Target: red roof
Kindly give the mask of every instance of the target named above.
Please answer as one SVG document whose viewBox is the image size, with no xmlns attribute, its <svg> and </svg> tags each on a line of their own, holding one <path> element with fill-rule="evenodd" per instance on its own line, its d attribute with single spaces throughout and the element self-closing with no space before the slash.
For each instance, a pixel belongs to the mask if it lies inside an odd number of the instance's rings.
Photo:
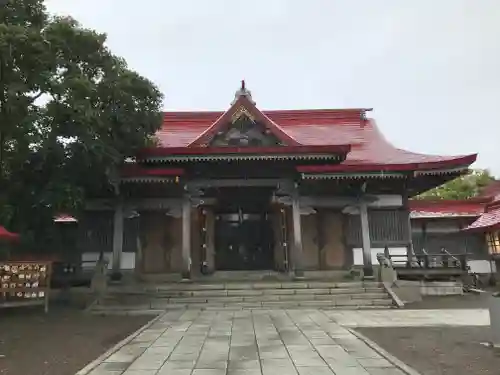
<svg viewBox="0 0 500 375">
<path fill-rule="evenodd" d="M 484 231 L 496 229 L 500 228 L 500 207 L 489 210 L 483 214 L 475 221 L 469 226 L 464 230 L 477 231 Z"/>
<path fill-rule="evenodd" d="M 296 146 L 301 144 L 288 134 L 275 122 L 258 109 L 257 108 L 252 100 L 248 91 L 246 91 L 243 84 L 242 92 L 233 103 L 230 108 L 213 122 L 199 137 L 189 144 L 189 146 L 207 146 L 208 142 L 222 129 L 229 126 L 232 116 L 238 112 L 242 107 L 258 120 L 261 123 L 273 134 L 279 139 L 286 144 L 290 146 Z"/>
<path fill-rule="evenodd" d="M 410 218 L 435 218 L 458 217 L 479 217 L 484 212 L 487 200 L 483 198 L 472 198 L 474 199 L 462 200 L 409 200 L 410 214 Z"/>
<path fill-rule="evenodd" d="M 438 156 L 415 153 L 397 148 L 387 141 L 377 126 L 374 119 L 365 119 L 365 109 L 326 109 L 322 110 L 282 110 L 262 111 L 262 115 L 283 132 L 300 145 L 308 146 L 321 145 L 351 145 L 351 150 L 347 155 L 347 159 L 339 166 L 334 168 L 349 169 L 366 167 L 379 170 L 410 164 L 412 169 L 450 168 L 469 165 L 475 161 L 476 154 L 456 156 Z M 161 148 L 180 147 L 186 147 L 197 144 L 204 134 L 215 128 L 225 112 L 166 112 L 164 116 L 163 125 L 157 133 L 157 137 Z"/>
<path fill-rule="evenodd" d="M 486 231 L 496 229 L 500 229 L 500 181 L 493 181 L 482 189 L 481 193 L 478 199 L 482 199 L 486 200 L 485 211 L 478 219 L 464 230 L 479 231 Z"/>
</svg>

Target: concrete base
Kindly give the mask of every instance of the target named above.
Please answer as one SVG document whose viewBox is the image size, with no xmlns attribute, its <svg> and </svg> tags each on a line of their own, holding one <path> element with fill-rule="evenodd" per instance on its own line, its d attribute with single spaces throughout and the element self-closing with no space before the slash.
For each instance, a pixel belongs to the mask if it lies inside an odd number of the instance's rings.
<svg viewBox="0 0 500 375">
<path fill-rule="evenodd" d="M 492 295 L 489 299 L 489 311 L 490 319 L 491 333 L 492 345 L 496 348 L 500 348 L 500 296 Z"/>
<path fill-rule="evenodd" d="M 420 282 L 420 291 L 423 296 L 439 296 L 458 295 L 462 295 L 464 294 L 463 290 L 463 286 L 462 282 Z"/>
<path fill-rule="evenodd" d="M 423 296 L 440 296 L 459 295 L 463 295 L 463 284 L 460 282 L 439 282 L 417 281 L 408 281 L 398 280 L 392 287 L 393 290 L 404 303 L 417 302 L 421 301 Z"/>
<path fill-rule="evenodd" d="M 399 299 L 405 303 L 418 302 L 422 301 L 422 296 L 420 288 L 419 282 L 405 281 L 398 281 L 392 285 L 392 289 L 395 294 L 399 297 Z"/>
</svg>

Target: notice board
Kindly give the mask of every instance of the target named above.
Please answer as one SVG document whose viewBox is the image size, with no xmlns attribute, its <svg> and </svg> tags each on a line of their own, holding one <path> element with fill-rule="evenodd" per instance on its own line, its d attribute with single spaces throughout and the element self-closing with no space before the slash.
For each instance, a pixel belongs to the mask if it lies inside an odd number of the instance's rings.
<svg viewBox="0 0 500 375">
<path fill-rule="evenodd" d="M 0 307 L 11 307 L 40 305 L 44 306 L 45 312 L 48 312 L 51 271 L 51 262 L 24 261 L 14 262 L 0 262 Z"/>
</svg>

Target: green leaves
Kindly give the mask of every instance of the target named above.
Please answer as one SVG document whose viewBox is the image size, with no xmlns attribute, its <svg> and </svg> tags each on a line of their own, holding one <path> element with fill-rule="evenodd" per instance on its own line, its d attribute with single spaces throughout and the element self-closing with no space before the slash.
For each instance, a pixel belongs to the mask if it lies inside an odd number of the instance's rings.
<svg viewBox="0 0 500 375">
<path fill-rule="evenodd" d="M 416 197 L 416 199 L 466 199 L 474 197 L 478 195 L 481 189 L 494 180 L 488 170 L 476 169 L 478 170 L 472 170 L 468 175 L 462 176 Z"/>
<path fill-rule="evenodd" d="M 106 44 L 106 35 L 82 27 L 74 18 L 49 17 L 41 0 L 8 0 L 7 5 L 0 8 L 0 213 L 0 222 L 15 230 L 50 225 L 47 221 L 57 211 L 78 209 L 89 194 L 98 194 L 112 191 L 114 181 L 120 167 L 126 157 L 133 156 L 138 149 L 150 143 L 154 134 L 161 124 L 161 93 L 149 80 L 128 69 L 124 60 L 112 54 Z"/>
</svg>

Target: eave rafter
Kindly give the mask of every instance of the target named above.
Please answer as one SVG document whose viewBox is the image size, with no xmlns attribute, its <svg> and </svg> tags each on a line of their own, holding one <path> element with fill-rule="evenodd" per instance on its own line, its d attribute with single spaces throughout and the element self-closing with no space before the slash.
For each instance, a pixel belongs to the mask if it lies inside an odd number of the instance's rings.
<svg viewBox="0 0 500 375">
<path fill-rule="evenodd" d="M 188 162 L 194 161 L 196 162 L 256 160 L 306 160 L 343 161 L 350 150 L 350 145 L 331 145 L 329 146 L 286 146 L 264 147 L 221 147 L 189 148 L 167 148 L 151 150 L 151 152 L 138 158 L 142 162 L 151 163 Z"/>
<path fill-rule="evenodd" d="M 194 161 L 199 162 L 225 161 L 229 162 L 234 161 L 240 161 L 277 160 L 316 160 L 335 161 L 342 160 L 342 157 L 338 155 L 314 154 L 296 155 L 298 154 L 243 154 L 225 155 L 211 154 L 209 155 L 180 155 L 148 158 L 146 162 L 151 163 L 186 162 Z"/>
<path fill-rule="evenodd" d="M 162 184 L 179 183 L 181 178 L 185 172 L 183 168 L 148 168 L 136 164 L 126 165 L 122 171 L 120 179 L 120 183 L 124 184 L 131 183 L 160 183 Z"/>
<path fill-rule="evenodd" d="M 469 170 L 468 166 L 461 166 L 453 168 L 443 169 L 413 170 L 405 170 L 400 167 L 394 171 L 389 169 L 383 170 L 349 171 L 350 166 L 344 166 L 341 164 L 334 167 L 338 170 L 334 172 L 317 170 L 314 166 L 310 167 L 306 166 L 297 167 L 302 179 L 307 180 L 337 180 L 356 179 L 391 179 L 416 178 L 428 176 L 459 176 L 468 172 Z M 360 169 L 359 167 L 355 169 Z"/>
<path fill-rule="evenodd" d="M 465 174 L 469 171 L 469 167 L 467 166 L 460 166 L 460 167 L 445 169 L 436 169 L 424 170 L 414 171 L 413 175 L 416 177 L 421 176 L 438 175 L 442 175 Z"/>
<path fill-rule="evenodd" d="M 131 177 L 121 178 L 120 182 L 123 184 L 136 183 L 149 183 L 170 184 L 175 184 L 179 183 L 180 179 L 180 177 L 179 176 L 173 177 L 158 177 L 138 176 L 134 176 L 136 177 Z"/>
<path fill-rule="evenodd" d="M 391 179 L 393 178 L 402 179 L 409 176 L 403 173 L 374 172 L 372 173 L 301 173 L 301 178 L 305 180 L 341 180 L 352 179 L 356 180 L 369 179 Z"/>
</svg>

